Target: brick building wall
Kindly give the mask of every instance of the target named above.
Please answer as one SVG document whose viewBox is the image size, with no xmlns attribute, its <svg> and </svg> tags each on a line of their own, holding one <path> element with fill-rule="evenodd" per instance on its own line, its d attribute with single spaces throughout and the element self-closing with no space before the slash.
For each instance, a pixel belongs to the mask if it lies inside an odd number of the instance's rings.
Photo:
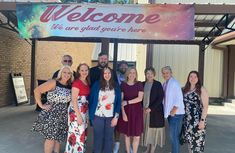
<svg viewBox="0 0 235 153">
<path fill-rule="evenodd" d="M 8 105 L 14 104 L 14 93 L 11 82 L 9 73 L 13 72 L 17 73 L 22 72 L 24 77 L 25 84 L 26 90 L 28 97 L 30 97 L 30 85 L 31 63 L 31 45 L 23 39 L 18 38 L 18 34 L 11 31 L 0 28 L 0 34 L 1 32 L 0 41 L 0 69 L 1 67 L 0 74 L 1 78 L 0 89 L 0 107 Z M 91 66 L 92 65 L 91 58 L 94 45 L 93 43 L 55 42 L 36 41 L 36 53 L 35 82 L 35 86 L 37 86 L 37 79 L 41 79 L 46 80 L 52 77 L 53 73 L 57 70 L 62 66 L 61 62 L 61 58 L 64 54 L 68 54 L 72 56 L 74 61 L 72 67 L 75 71 L 79 63 L 84 62 Z"/>
<path fill-rule="evenodd" d="M 30 73 L 31 63 L 30 61 L 31 57 L 31 45 L 23 39 L 20 39 L 17 33 L 0 27 L 0 75 L 1 79 L 0 86 L 0 107 L 8 105 L 14 104 L 15 99 L 14 95 L 14 91 L 12 87 L 12 82 L 9 74 L 13 72 L 14 73 L 22 73 L 24 77 L 24 80 L 26 88 L 27 95 L 29 95 L 30 89 L 30 77 L 31 71 Z M 1 15 L 0 18 L 2 17 Z"/>
<path fill-rule="evenodd" d="M 72 68 L 75 72 L 79 63 L 84 62 L 86 62 L 90 67 L 92 63 L 91 60 L 92 52 L 94 47 L 94 43 L 89 43 L 69 42 L 65 42 L 41 41 L 37 41 L 36 46 L 36 80 L 39 79 L 46 80 L 52 77 L 53 73 L 57 70 L 62 66 L 61 61 L 62 56 L 66 54 L 67 54 L 71 55 L 73 59 L 73 63 Z"/>
<path fill-rule="evenodd" d="M 31 66 L 31 41 L 27 42 L 26 40 L 19 38 L 18 33 L 12 31 L 4 28 L 0 27 L 0 75 L 1 79 L 0 84 L 0 107 L 15 104 L 14 90 L 12 85 L 12 81 L 10 77 L 10 73 L 23 73 L 25 85 L 28 98 L 30 98 Z M 85 62 L 91 66 L 92 64 L 91 60 L 92 52 L 94 48 L 95 44 L 93 43 L 66 42 L 56 42 L 36 41 L 36 49 L 35 86 L 37 86 L 37 79 L 41 79 L 46 80 L 52 77 L 53 73 L 57 70 L 62 66 L 61 62 L 61 58 L 64 54 L 68 54 L 72 56 L 74 61 L 72 67 L 75 71 L 80 62 Z M 6 23 L 6 18 L 0 14 L 0 20 Z"/>
</svg>

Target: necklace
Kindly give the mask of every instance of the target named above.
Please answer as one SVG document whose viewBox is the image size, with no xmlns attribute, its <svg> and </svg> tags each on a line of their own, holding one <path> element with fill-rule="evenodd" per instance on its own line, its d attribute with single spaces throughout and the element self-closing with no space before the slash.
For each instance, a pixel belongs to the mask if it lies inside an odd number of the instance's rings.
<svg viewBox="0 0 235 153">
<path fill-rule="evenodd" d="M 109 83 L 108 81 L 105 87 L 106 92 L 108 89 L 109 91 Z"/>
</svg>

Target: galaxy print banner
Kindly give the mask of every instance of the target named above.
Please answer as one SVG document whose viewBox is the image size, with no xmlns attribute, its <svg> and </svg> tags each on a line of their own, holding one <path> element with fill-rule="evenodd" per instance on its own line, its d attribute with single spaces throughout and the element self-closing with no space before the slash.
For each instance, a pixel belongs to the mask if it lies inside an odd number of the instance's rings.
<svg viewBox="0 0 235 153">
<path fill-rule="evenodd" d="M 128 5 L 110 4 L 60 4 L 21 4 L 17 5 L 17 10 L 18 27 L 21 38 L 33 38 L 62 37 L 84 37 L 107 38 L 130 39 L 155 40 L 190 40 L 194 39 L 194 14 L 195 10 L 193 5 L 171 4 L 150 4 L 142 5 L 132 4 Z"/>
</svg>

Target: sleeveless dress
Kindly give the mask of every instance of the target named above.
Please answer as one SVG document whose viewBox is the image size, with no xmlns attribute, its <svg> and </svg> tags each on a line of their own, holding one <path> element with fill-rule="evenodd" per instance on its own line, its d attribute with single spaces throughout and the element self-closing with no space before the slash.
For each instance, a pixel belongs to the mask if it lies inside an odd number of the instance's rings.
<svg viewBox="0 0 235 153">
<path fill-rule="evenodd" d="M 68 104 L 71 100 L 71 86 L 67 86 L 60 84 L 57 80 L 55 90 L 51 91 L 48 92 L 47 97 L 47 103 L 45 104 L 50 104 L 52 108 L 48 111 L 46 110 L 42 110 L 39 114 L 36 120 L 33 125 L 32 130 L 32 131 L 36 131 L 43 135 L 45 139 L 54 140 L 61 142 L 65 140 L 67 135 L 67 115 L 67 106 Z"/>
<path fill-rule="evenodd" d="M 202 109 L 203 107 L 201 102 L 200 95 L 197 94 L 195 90 L 190 92 L 189 92 L 184 95 L 185 111 L 185 115 L 183 124 L 182 135 L 183 142 L 185 142 L 189 143 L 189 145 L 193 153 L 200 153 L 204 152 L 205 138 L 206 133 L 206 129 L 200 130 L 198 128 L 198 124 L 200 121 L 202 113 Z"/>
<path fill-rule="evenodd" d="M 79 89 L 79 93 L 77 101 L 78 107 L 79 110 L 84 122 L 80 125 L 78 125 L 77 121 L 77 117 L 73 107 L 72 101 L 68 109 L 68 124 L 69 128 L 68 133 L 67 140 L 66 144 L 65 153 L 84 153 L 86 150 L 86 145 L 88 126 L 88 105 L 87 96 L 88 96 L 90 92 L 90 88 L 89 85 L 84 84 L 80 79 L 78 79 L 73 82 L 72 87 L 78 88 Z"/>
</svg>

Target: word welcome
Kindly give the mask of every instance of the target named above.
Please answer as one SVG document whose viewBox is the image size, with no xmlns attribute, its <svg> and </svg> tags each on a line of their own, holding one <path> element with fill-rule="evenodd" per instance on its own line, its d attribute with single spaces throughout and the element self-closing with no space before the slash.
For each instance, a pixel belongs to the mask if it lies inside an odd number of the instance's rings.
<svg viewBox="0 0 235 153">
<path fill-rule="evenodd" d="M 83 22 L 89 21 L 94 22 L 103 22 L 110 23 L 108 22 L 121 23 L 127 23 L 134 22 L 138 24 L 145 23 L 149 24 L 153 24 L 160 21 L 160 16 L 159 14 L 155 14 L 145 15 L 140 13 L 136 14 L 132 13 L 114 13 L 116 12 L 107 13 L 97 12 L 96 8 L 87 8 L 87 10 L 83 13 L 79 12 L 79 8 L 83 7 L 79 5 L 75 5 L 77 6 L 71 8 L 71 5 L 48 5 L 46 10 L 43 13 L 40 18 L 40 21 L 43 22 L 55 21 L 60 19 L 65 18 L 70 22 L 74 22 L 78 21 Z"/>
</svg>

